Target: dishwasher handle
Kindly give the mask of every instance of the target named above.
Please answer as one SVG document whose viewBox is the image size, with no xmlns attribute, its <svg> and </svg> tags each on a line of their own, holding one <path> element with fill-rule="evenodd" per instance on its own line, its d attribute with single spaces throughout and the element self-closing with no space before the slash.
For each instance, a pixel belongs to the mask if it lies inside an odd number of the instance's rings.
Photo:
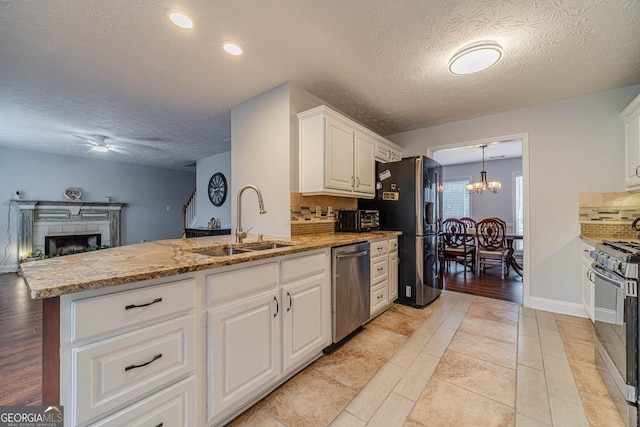
<svg viewBox="0 0 640 427">
<path fill-rule="evenodd" d="M 350 253 L 338 255 L 336 256 L 336 260 L 339 260 L 351 258 L 355 258 L 369 255 L 369 250 L 365 250 L 365 251 Z"/>
</svg>

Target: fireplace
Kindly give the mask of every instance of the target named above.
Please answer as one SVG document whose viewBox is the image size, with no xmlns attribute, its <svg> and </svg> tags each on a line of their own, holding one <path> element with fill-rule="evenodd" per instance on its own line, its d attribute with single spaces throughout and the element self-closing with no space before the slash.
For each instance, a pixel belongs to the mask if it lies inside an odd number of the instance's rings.
<svg viewBox="0 0 640 427">
<path fill-rule="evenodd" d="M 77 234 L 75 235 L 49 236 L 45 236 L 45 254 L 52 256 L 60 256 L 90 251 L 94 247 L 99 247 L 101 244 L 101 234 Z"/>
<path fill-rule="evenodd" d="M 38 249 L 48 255 L 62 255 L 90 250 L 92 246 L 102 246 L 114 247 L 120 245 L 121 211 L 126 204 L 109 202 L 57 201 L 18 200 L 18 206 L 20 211 L 19 236 L 19 254 L 20 258 L 26 257 L 29 253 Z"/>
</svg>

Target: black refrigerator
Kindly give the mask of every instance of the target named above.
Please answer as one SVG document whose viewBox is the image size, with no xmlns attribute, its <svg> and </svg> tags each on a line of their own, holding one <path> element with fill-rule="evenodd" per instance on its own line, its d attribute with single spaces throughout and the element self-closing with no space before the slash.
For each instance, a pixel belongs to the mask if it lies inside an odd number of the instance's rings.
<svg viewBox="0 0 640 427">
<path fill-rule="evenodd" d="M 422 307 L 432 302 L 441 294 L 443 283 L 439 259 L 440 235 L 442 220 L 442 166 L 434 160 L 424 156 L 405 158 L 397 162 L 385 163 L 376 163 L 377 174 L 376 197 L 372 200 L 359 199 L 358 207 L 364 209 L 376 209 L 380 211 L 380 229 L 402 231 L 399 241 L 399 256 L 400 260 L 398 282 L 399 289 L 397 302 L 416 307 Z"/>
</svg>

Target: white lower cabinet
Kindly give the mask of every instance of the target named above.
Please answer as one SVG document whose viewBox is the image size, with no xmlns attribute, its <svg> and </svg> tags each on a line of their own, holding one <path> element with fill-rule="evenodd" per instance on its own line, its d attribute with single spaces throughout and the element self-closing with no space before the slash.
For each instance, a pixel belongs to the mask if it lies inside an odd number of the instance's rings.
<svg viewBox="0 0 640 427">
<path fill-rule="evenodd" d="M 281 297 L 284 305 L 283 314 L 282 344 L 283 350 L 283 371 L 288 372 L 299 367 L 320 350 L 324 348 L 327 344 L 328 293 L 329 289 L 325 275 L 320 275 L 308 280 L 282 287 Z"/>
<path fill-rule="evenodd" d="M 61 339 L 60 344 L 60 402 L 65 408 L 65 426 L 151 426 L 221 426 L 317 358 L 331 341 L 330 248 L 327 248 L 176 276 L 170 281 L 158 279 L 62 296 L 60 300 Z"/>
<path fill-rule="evenodd" d="M 380 240 L 371 242 L 371 262 L 370 267 L 371 283 L 370 306 L 370 317 L 374 317 L 391 307 L 398 296 L 398 253 L 397 238 Z"/>
<path fill-rule="evenodd" d="M 75 423 L 80 424 L 129 402 L 140 396 L 168 385 L 189 373 L 194 367 L 194 352 L 188 349 L 194 334 L 194 316 L 189 315 L 75 349 L 72 352 L 72 362 L 75 372 L 73 387 L 74 391 Z"/>
<path fill-rule="evenodd" d="M 211 307 L 207 313 L 207 332 L 208 396 L 207 403 L 208 423 L 215 425 L 225 421 L 251 402 L 322 354 L 322 349 L 330 344 L 330 323 L 329 249 L 285 257 L 279 262 L 271 264 L 274 268 L 264 265 L 228 271 L 218 277 L 214 274 L 207 278 L 208 286 L 212 288 L 232 283 L 244 291 L 234 296 L 224 291 L 225 299 L 211 298 Z M 247 278 L 252 278 L 251 283 L 246 283 Z M 257 290 L 252 293 L 251 284 Z"/>
<path fill-rule="evenodd" d="M 388 273 L 388 299 L 391 304 L 398 298 L 398 272 L 400 260 L 398 255 L 397 246 L 397 238 L 389 240 L 389 249 L 388 260 L 389 264 Z"/>
<path fill-rule="evenodd" d="M 192 376 L 140 401 L 113 415 L 94 423 L 90 427 L 119 427 L 123 426 L 134 427 L 153 427 L 162 426 L 189 427 L 197 425 L 196 420 L 196 381 L 196 377 Z"/>
<path fill-rule="evenodd" d="M 208 417 L 210 421 L 217 415 L 226 413 L 238 407 L 261 390 L 273 383 L 280 376 L 280 312 L 282 308 L 277 291 L 273 290 L 250 298 L 243 298 L 237 302 L 224 305 L 216 309 L 209 310 L 207 317 L 208 343 L 209 388 Z"/>
</svg>

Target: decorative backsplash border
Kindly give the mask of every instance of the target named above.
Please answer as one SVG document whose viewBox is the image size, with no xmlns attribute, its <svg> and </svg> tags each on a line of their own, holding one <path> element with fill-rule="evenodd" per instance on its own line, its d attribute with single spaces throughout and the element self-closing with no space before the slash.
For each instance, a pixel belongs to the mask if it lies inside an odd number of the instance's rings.
<svg viewBox="0 0 640 427">
<path fill-rule="evenodd" d="M 357 209 L 357 198 L 330 196 L 304 196 L 300 193 L 292 192 L 290 195 L 290 209 L 291 235 L 311 234 L 320 233 L 331 233 L 335 232 L 335 224 L 337 217 L 337 211 L 341 209 Z"/>
<path fill-rule="evenodd" d="M 581 235 L 588 237 L 597 236 L 605 236 L 623 239 L 638 238 L 639 232 L 632 229 L 631 225 L 635 219 L 640 217 L 640 193 L 613 192 L 609 193 L 579 193 L 579 220 L 581 228 Z"/>
</svg>

